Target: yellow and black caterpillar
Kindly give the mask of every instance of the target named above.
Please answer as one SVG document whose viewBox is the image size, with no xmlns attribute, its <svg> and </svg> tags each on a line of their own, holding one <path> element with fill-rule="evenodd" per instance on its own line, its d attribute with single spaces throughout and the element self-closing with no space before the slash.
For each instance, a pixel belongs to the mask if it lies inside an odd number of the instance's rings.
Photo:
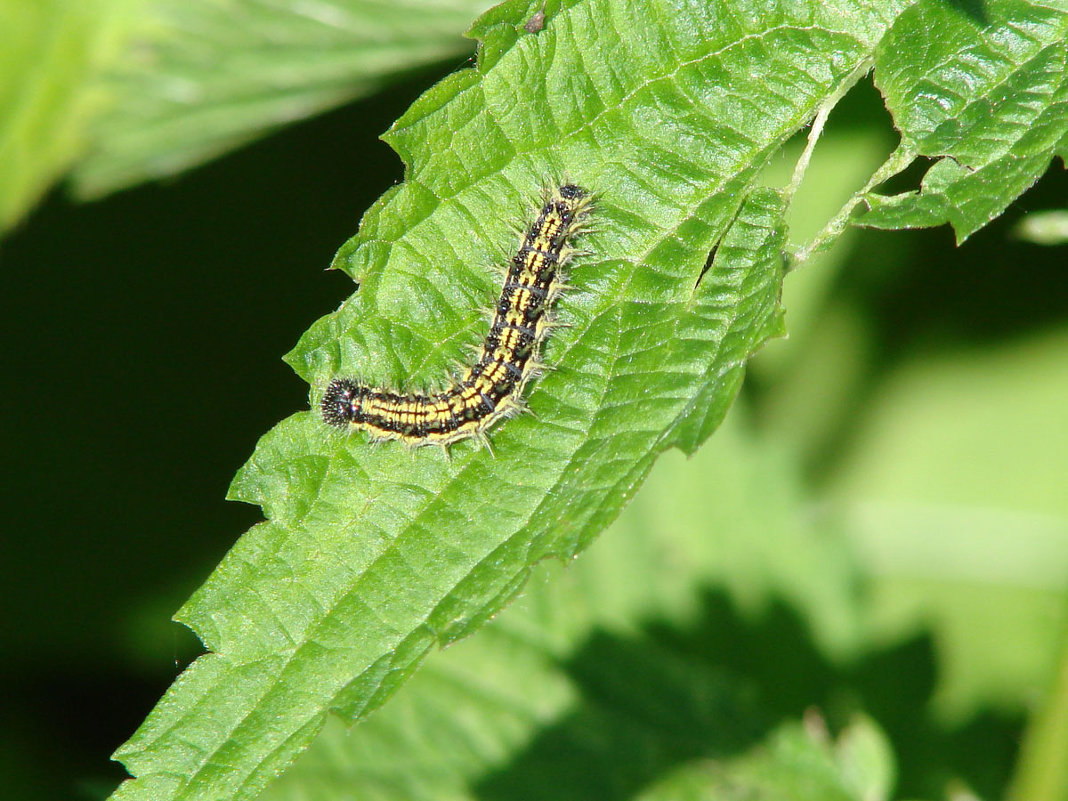
<svg viewBox="0 0 1068 801">
<path fill-rule="evenodd" d="M 590 202 L 588 193 L 576 185 L 566 184 L 550 192 L 535 221 L 524 234 L 519 250 L 508 265 L 489 331 L 473 364 L 464 368 L 443 391 L 429 394 L 405 393 L 370 387 L 349 379 L 335 378 L 328 384 L 320 406 L 324 421 L 334 426 L 367 430 L 375 440 L 398 439 L 412 446 L 428 444 L 446 445 L 474 435 L 488 443 L 485 431 L 498 420 L 520 412 L 523 388 L 541 367 L 537 356 L 551 324 L 549 309 L 562 290 L 562 268 L 574 253 L 570 240 L 582 230 Z"/>
</svg>

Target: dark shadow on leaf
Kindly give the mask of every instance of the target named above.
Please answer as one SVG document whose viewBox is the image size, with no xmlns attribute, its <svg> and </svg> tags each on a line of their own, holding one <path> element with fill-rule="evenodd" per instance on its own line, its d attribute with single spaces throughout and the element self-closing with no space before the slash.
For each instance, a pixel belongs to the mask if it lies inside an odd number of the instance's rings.
<svg viewBox="0 0 1068 801">
<path fill-rule="evenodd" d="M 1021 721 L 985 717 L 958 731 L 946 731 L 931 719 L 928 707 L 936 680 L 932 640 L 923 635 L 874 653 L 852 666 L 836 665 L 819 654 L 802 620 L 786 605 L 774 602 L 756 621 L 740 615 L 722 593 L 708 593 L 700 617 L 687 629 L 652 622 L 633 638 L 598 630 L 564 667 L 581 695 L 570 715 L 545 730 L 508 765 L 485 777 L 473 790 L 481 801 L 525 801 L 533 799 L 623 801 L 688 761 L 728 759 L 756 745 L 778 724 L 799 719 L 813 708 L 825 716 L 832 731 L 846 724 L 854 713 L 864 710 L 882 726 L 898 750 L 899 783 L 895 795 L 941 797 L 951 776 L 961 778 L 982 796 L 993 797 L 1005 785 L 1015 750 L 1004 746 L 1018 736 Z"/>
</svg>

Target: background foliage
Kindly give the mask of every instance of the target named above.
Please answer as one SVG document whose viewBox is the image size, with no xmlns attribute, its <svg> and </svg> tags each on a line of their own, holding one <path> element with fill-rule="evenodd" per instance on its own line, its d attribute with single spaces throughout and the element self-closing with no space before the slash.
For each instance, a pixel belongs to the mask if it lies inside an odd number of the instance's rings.
<svg viewBox="0 0 1068 801">
<path fill-rule="evenodd" d="M 483 632 L 434 657 L 399 696 L 348 737 L 336 721 L 270 795 L 330 797 L 360 781 L 367 797 L 540 797 L 549 792 L 566 797 L 655 798 L 755 792 L 778 798 L 810 783 L 817 798 L 937 797 L 965 785 L 984 797 L 1057 798 L 1066 791 L 1057 757 L 1068 694 L 1063 682 L 1068 513 L 1065 508 L 1064 255 L 1009 237 L 1025 212 L 1064 204 L 1065 176 L 1057 169 L 997 221 L 954 251 L 946 229 L 906 234 L 851 230 L 836 250 L 788 279 L 785 298 L 791 339 L 764 349 L 726 427 L 691 462 L 669 453 L 620 522 L 571 569 L 545 568 L 523 598 Z M 106 773 L 102 757 L 129 734 L 195 649 L 163 622 L 256 515 L 216 500 L 257 434 L 304 403 L 304 389 L 276 360 L 309 321 L 348 295 L 348 282 L 316 273 L 374 197 L 399 175 L 399 162 L 375 138 L 431 80 L 423 76 L 372 99 L 276 135 L 162 187 L 144 187 L 86 206 L 51 197 L 4 245 L 3 282 L 12 366 L 4 426 L 13 448 L 5 564 L 15 566 L 6 590 L 4 681 L 13 702 L 3 713 L 5 783 L 19 797 L 105 796 L 123 772 Z M 0 7 L 28 35 L 17 39 L 38 83 L 9 81 L 0 95 L 0 161 L 9 221 L 96 137 L 76 184 L 91 193 L 182 168 L 269 127 L 378 85 L 350 38 L 318 49 L 316 29 L 270 24 L 276 3 L 213 3 L 155 48 L 145 31 L 170 30 L 177 6 L 9 4 Z M 805 242 L 867 177 L 896 143 L 877 94 L 862 84 L 836 113 L 792 209 L 793 241 Z M 1000 177 L 983 182 L 983 171 L 925 178 L 931 192 L 876 210 L 868 222 L 939 222 L 939 197 L 979 180 L 982 198 L 1022 166 L 994 147 L 969 155 Z M 449 51 L 431 24 L 423 41 L 410 13 L 397 21 L 411 43 L 383 31 L 381 75 Z M 265 98 L 241 60 L 274 63 L 293 90 Z M 237 30 L 228 69 L 182 45 Z M 778 155 L 766 180 L 783 184 L 800 143 Z M 174 121 L 165 101 L 178 86 L 197 113 Z M 270 54 L 248 27 L 226 24 L 238 12 L 267 26 Z M 128 51 L 142 55 L 96 83 L 98 65 Z M 909 96 L 907 69 L 884 91 Z M 913 142 L 917 153 L 936 155 L 930 137 Z M 473 12 L 452 7 L 456 26 L 460 31 Z M 983 17 L 955 15 L 965 33 Z M 1019 133 L 1041 138 L 1043 126 L 1033 121 Z M 321 6 L 355 15 L 356 4 Z"/>
</svg>

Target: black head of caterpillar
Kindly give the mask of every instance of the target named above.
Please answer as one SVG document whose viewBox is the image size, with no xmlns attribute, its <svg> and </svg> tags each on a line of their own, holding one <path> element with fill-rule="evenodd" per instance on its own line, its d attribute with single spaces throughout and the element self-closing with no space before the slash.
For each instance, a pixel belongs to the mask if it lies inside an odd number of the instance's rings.
<svg viewBox="0 0 1068 801">
<path fill-rule="evenodd" d="M 398 439 L 410 445 L 438 444 L 443 446 L 474 435 L 489 444 L 485 432 L 497 421 L 522 410 L 522 393 L 528 381 L 538 372 L 540 349 L 551 326 L 547 313 L 562 289 L 561 269 L 573 255 L 572 238 L 581 232 L 590 204 L 589 194 L 575 184 L 565 184 L 550 191 L 506 270 L 502 288 L 494 308 L 491 326 L 474 362 L 463 368 L 443 391 L 431 394 L 403 393 L 365 386 L 346 378 L 334 378 L 326 388 L 320 407 L 324 421 L 332 426 L 367 430 L 375 440 Z"/>
</svg>

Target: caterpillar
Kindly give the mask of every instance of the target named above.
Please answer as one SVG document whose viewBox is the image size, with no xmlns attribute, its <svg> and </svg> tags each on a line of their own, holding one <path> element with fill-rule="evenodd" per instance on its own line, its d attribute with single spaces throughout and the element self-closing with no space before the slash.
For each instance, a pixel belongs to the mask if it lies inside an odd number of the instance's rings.
<svg viewBox="0 0 1068 801">
<path fill-rule="evenodd" d="M 576 252 L 571 243 L 574 236 L 583 231 L 590 204 L 590 194 L 578 186 L 568 183 L 549 191 L 532 225 L 523 234 L 519 249 L 504 272 L 504 281 L 492 315 L 492 323 L 473 363 L 454 375 L 446 389 L 433 393 L 404 393 L 365 385 L 348 378 L 334 378 L 327 386 L 320 405 L 323 420 L 334 427 L 366 430 L 374 440 L 400 440 L 412 447 L 436 443 L 444 448 L 459 440 L 475 436 L 489 448 L 487 430 L 498 421 L 522 411 L 522 394 L 527 384 L 543 367 L 538 358 L 546 336 L 553 325 L 549 310 L 564 288 L 562 269 Z"/>
</svg>

